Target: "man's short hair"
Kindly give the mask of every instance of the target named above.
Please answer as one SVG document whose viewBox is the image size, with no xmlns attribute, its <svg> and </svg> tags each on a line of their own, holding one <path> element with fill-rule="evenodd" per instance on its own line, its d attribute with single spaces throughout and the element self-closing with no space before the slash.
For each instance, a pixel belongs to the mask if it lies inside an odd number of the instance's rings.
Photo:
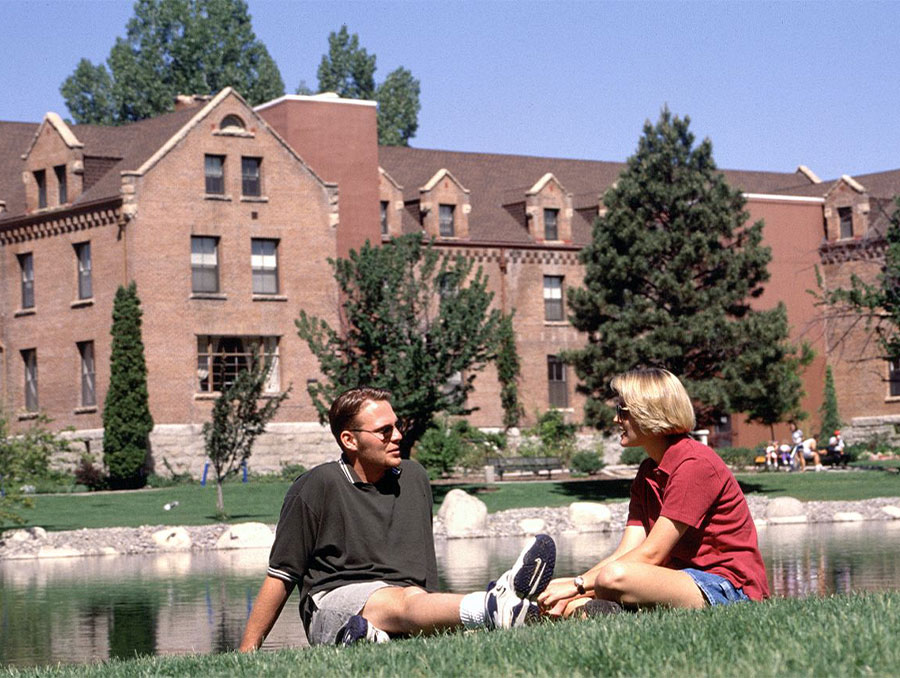
<svg viewBox="0 0 900 678">
<path fill-rule="evenodd" d="M 390 401 L 392 395 L 389 390 L 364 386 L 349 389 L 340 394 L 333 402 L 329 411 L 329 420 L 331 431 L 340 445 L 340 434 L 354 424 L 355 418 L 364 405 L 370 401 Z"/>
<path fill-rule="evenodd" d="M 658 435 L 680 434 L 689 432 L 695 428 L 695 413 L 689 397 L 683 385 L 677 377 L 669 371 L 659 368 L 645 368 L 632 370 L 614 377 L 610 385 L 638 428 L 644 433 Z"/>
</svg>

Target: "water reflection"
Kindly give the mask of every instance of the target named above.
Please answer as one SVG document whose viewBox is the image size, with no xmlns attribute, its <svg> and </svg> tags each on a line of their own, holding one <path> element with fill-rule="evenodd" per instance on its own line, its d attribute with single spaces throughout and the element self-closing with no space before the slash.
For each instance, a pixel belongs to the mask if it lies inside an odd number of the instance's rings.
<svg viewBox="0 0 900 678">
<path fill-rule="evenodd" d="M 0 664 L 23 665 L 90 662 L 108 658 L 152 654 L 211 653 L 236 648 L 266 566 L 267 550 L 246 550 L 197 554 L 179 553 L 158 555 L 5 561 L 0 564 Z M 774 595 L 797 597 L 868 590 L 900 589 L 900 521 L 857 524 L 789 525 L 770 526 L 759 529 L 761 547 Z M 438 543 L 437 552 L 442 588 L 459 593 L 481 589 L 511 564 L 525 541 L 522 537 L 487 540 L 455 540 Z M 618 538 L 608 533 L 559 536 L 557 573 L 561 576 L 582 572 L 613 550 Z M 304 646 L 295 593 L 267 640 L 266 648 Z"/>
</svg>

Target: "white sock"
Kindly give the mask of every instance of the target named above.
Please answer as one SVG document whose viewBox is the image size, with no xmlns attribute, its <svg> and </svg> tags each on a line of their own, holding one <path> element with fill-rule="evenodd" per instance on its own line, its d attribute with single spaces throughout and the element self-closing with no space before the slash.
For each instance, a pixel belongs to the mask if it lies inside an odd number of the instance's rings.
<svg viewBox="0 0 900 678">
<path fill-rule="evenodd" d="M 480 628 L 484 626 L 485 600 L 486 592 L 474 592 L 465 595 L 461 601 L 459 610 L 460 620 L 466 629 Z"/>
</svg>

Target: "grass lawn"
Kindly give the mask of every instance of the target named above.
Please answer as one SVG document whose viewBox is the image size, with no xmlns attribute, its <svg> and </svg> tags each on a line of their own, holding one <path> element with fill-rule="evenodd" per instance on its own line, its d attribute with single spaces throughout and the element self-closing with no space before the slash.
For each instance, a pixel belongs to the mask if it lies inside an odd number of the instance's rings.
<svg viewBox="0 0 900 678">
<path fill-rule="evenodd" d="M 896 676 L 900 663 L 900 592 L 802 599 L 786 599 L 698 611 L 662 610 L 579 621 L 548 623 L 511 631 L 458 633 L 343 649 L 329 647 L 239 655 L 235 653 L 138 659 L 96 665 L 35 669 L 7 669 L 7 676 L 92 676 L 118 678 L 137 676 L 424 676 L 662 676 L 668 677 L 795 676 Z"/>
<path fill-rule="evenodd" d="M 215 523 L 215 486 L 210 484 L 204 487 L 193 485 L 138 491 L 34 496 L 34 508 L 19 510 L 28 526 L 40 526 L 53 531 L 85 528 L 151 525 L 193 525 Z M 754 472 L 737 474 L 737 478 L 746 494 L 758 493 L 770 496 L 792 496 L 802 500 L 856 500 L 887 496 L 900 498 L 900 475 L 876 470 L 814 473 Z M 491 512 L 520 507 L 563 506 L 575 501 L 627 501 L 631 480 L 612 480 L 532 481 L 510 481 L 489 485 L 482 483 L 467 483 L 433 486 L 437 506 L 449 490 L 458 486 L 483 500 Z M 258 521 L 271 524 L 277 522 L 283 497 L 290 483 L 286 481 L 252 481 L 248 483 L 227 483 L 224 488 L 225 506 L 231 522 Z M 164 504 L 178 500 L 179 505 L 168 512 L 163 509 Z"/>
</svg>

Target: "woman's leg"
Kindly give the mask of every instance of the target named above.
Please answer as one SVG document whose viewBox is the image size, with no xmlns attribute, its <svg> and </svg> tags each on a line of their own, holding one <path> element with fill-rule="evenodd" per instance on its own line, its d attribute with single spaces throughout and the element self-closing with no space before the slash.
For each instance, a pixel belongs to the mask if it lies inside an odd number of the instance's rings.
<svg viewBox="0 0 900 678">
<path fill-rule="evenodd" d="M 691 576 L 683 571 L 642 563 L 632 563 L 615 561 L 603 568 L 597 576 L 595 591 L 597 597 L 618 602 L 627 606 L 650 606 L 660 604 L 676 607 L 691 608 L 701 608 L 706 606 L 705 598 Z"/>
</svg>

